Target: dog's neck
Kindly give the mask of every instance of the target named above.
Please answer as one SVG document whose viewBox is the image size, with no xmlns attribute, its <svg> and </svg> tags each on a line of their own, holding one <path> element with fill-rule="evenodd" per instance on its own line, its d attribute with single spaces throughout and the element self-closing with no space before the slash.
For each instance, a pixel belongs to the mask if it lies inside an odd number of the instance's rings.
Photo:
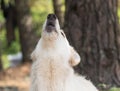
<svg viewBox="0 0 120 91">
<path fill-rule="evenodd" d="M 41 44 L 40 44 L 42 49 L 48 50 L 49 49 L 55 51 L 53 50 L 58 50 L 62 48 L 63 49 L 67 48 L 69 44 L 68 43 L 66 39 L 61 35 L 59 35 L 55 38 L 57 39 L 47 39 L 42 37 L 41 40 Z"/>
<path fill-rule="evenodd" d="M 44 49 L 52 49 L 56 47 L 56 40 L 46 39 L 41 38 L 41 47 Z"/>
</svg>

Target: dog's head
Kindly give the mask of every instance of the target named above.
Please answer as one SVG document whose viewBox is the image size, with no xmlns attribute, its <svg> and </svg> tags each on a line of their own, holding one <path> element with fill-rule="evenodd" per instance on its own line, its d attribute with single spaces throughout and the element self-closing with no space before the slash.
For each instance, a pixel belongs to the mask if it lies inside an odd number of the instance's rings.
<svg viewBox="0 0 120 91">
<path fill-rule="evenodd" d="M 42 37 L 43 38 L 47 40 L 53 40 L 57 39 L 57 38 L 61 33 L 63 31 L 61 31 L 58 19 L 55 14 L 48 14 L 47 18 L 43 26 Z M 62 33 L 62 35 L 63 35 L 63 34 Z"/>
<path fill-rule="evenodd" d="M 58 30 L 60 30 L 59 22 L 55 14 L 48 14 L 48 15 L 43 27 L 43 31 L 46 31 L 48 33 L 54 32 L 58 32 Z"/>
<path fill-rule="evenodd" d="M 68 57 L 70 58 L 68 59 L 71 66 L 73 66 L 77 65 L 80 61 L 80 57 L 78 53 L 70 46 L 68 41 L 64 33 L 60 28 L 58 20 L 55 14 L 49 14 L 47 17 L 47 18 L 43 26 L 43 29 L 41 37 L 41 41 L 38 43 L 36 48 L 33 52 L 31 56 L 32 59 L 35 60 L 39 59 L 39 56 L 41 56 L 40 54 L 41 52 L 46 50 L 46 48 L 48 53 L 48 49 L 50 49 L 53 51 L 49 54 L 52 55 L 54 54 L 52 53 L 59 53 L 67 58 Z M 63 52 L 64 51 L 66 52 Z"/>
</svg>

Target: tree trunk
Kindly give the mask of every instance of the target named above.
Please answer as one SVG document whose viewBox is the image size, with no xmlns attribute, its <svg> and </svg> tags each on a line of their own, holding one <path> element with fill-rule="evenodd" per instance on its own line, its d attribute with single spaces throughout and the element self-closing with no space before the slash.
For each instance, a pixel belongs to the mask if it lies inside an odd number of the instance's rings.
<svg viewBox="0 0 120 91">
<path fill-rule="evenodd" d="M 3 69 L 3 68 L 1 56 L 1 40 L 0 42 L 0 73 Z"/>
<path fill-rule="evenodd" d="M 7 33 L 6 31 L 6 36 L 8 44 L 9 47 L 14 40 L 15 42 L 15 29 L 16 23 L 14 17 L 15 19 L 14 11 L 13 13 L 12 8 L 9 12 L 8 10 L 8 17 L 4 19 L 6 19 L 6 29 Z"/>
<path fill-rule="evenodd" d="M 6 31 L 6 36 L 8 44 L 9 47 L 11 44 L 15 39 L 15 32 L 14 32 L 16 25 L 16 17 L 14 13 L 16 13 L 14 5 L 9 2 L 7 6 L 5 3 L 5 0 L 1 0 L 1 8 L 3 12 L 4 17 L 6 21 L 6 29 L 7 33 Z"/>
<path fill-rule="evenodd" d="M 30 55 L 34 48 L 37 41 L 37 38 L 34 31 L 33 30 L 32 25 L 32 21 L 31 17 L 30 12 L 29 0 L 15 0 L 15 3 L 17 11 L 17 17 L 18 15 L 17 19 L 18 27 L 20 35 L 20 40 L 21 48 L 23 56 L 23 62 L 30 61 Z"/>
<path fill-rule="evenodd" d="M 0 55 L 0 73 L 3 69 L 1 57 Z"/>
<path fill-rule="evenodd" d="M 61 7 L 62 9 L 62 0 L 53 0 L 53 4 L 54 10 L 55 13 L 58 18 L 59 22 L 62 27 L 63 24 L 63 13 Z"/>
<path fill-rule="evenodd" d="M 109 87 L 114 85 L 119 86 L 120 86 L 120 35 L 118 26 L 117 7 L 117 0 L 71 0 L 66 0 L 65 5 L 66 3 L 65 22 L 64 29 L 67 36 L 70 42 L 75 48 L 79 53 L 82 59 L 80 64 L 76 67 L 79 72 L 84 75 L 86 75 L 97 85 L 101 83 L 102 84 L 106 84 L 108 88 Z"/>
</svg>

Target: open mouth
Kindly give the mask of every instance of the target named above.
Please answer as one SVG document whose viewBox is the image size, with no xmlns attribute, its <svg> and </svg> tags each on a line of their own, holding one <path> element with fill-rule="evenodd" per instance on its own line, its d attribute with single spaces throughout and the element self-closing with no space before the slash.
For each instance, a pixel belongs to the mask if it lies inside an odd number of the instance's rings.
<svg viewBox="0 0 120 91">
<path fill-rule="evenodd" d="M 50 22 L 46 25 L 49 26 L 55 27 L 55 25 L 51 22 Z"/>
<path fill-rule="evenodd" d="M 47 22 L 46 31 L 49 32 L 55 31 L 55 26 L 54 22 L 47 21 L 49 22 Z"/>
</svg>

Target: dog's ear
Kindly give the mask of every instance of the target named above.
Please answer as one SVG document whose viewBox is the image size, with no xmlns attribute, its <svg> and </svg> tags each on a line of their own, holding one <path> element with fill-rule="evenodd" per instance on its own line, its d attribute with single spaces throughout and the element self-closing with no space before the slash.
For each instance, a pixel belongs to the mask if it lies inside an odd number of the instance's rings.
<svg viewBox="0 0 120 91">
<path fill-rule="evenodd" d="M 62 36 L 65 38 L 66 38 L 66 36 L 62 29 L 61 28 L 61 32 L 60 30 Z"/>
<path fill-rule="evenodd" d="M 71 56 L 69 62 L 71 66 L 75 66 L 79 64 L 81 59 L 80 58 L 79 54 L 71 47 L 70 46 Z"/>
</svg>

